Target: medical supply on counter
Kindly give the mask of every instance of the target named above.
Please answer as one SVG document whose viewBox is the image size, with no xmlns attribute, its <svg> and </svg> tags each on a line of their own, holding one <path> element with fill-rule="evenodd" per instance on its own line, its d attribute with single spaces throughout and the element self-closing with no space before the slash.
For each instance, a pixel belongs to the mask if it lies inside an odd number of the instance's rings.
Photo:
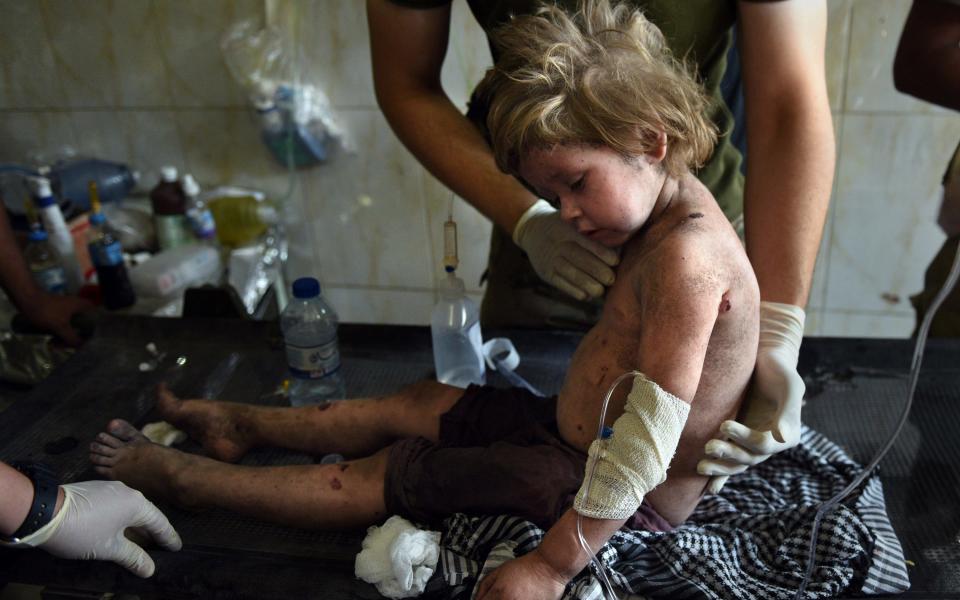
<svg viewBox="0 0 960 600">
<path fill-rule="evenodd" d="M 161 170 L 161 179 L 151 191 L 150 196 L 158 244 L 161 251 L 177 247 L 186 243 L 192 238 L 187 228 L 186 217 L 186 196 L 183 188 L 178 179 L 178 172 L 176 168 L 171 166 L 164 166 Z"/>
<path fill-rule="evenodd" d="M 221 244 L 231 247 L 243 246 L 254 241 L 266 232 L 268 227 L 279 222 L 279 215 L 277 209 L 266 201 L 262 193 L 228 189 L 214 190 L 208 195 L 203 195 L 216 225 L 217 237 Z"/>
<path fill-rule="evenodd" d="M 53 196 L 49 180 L 42 177 L 29 178 L 35 204 L 50 244 L 55 248 L 64 274 L 66 278 L 65 287 L 67 293 L 76 294 L 82 286 L 84 279 L 78 259 L 72 236 L 57 202 Z"/>
<path fill-rule="evenodd" d="M 217 245 L 215 220 L 212 213 L 200 197 L 200 188 L 193 176 L 189 174 L 184 174 L 182 185 L 186 198 L 186 217 L 194 236 L 203 243 L 211 245 Z"/>
<path fill-rule="evenodd" d="M 71 213 L 89 210 L 91 206 L 88 190 L 88 182 L 92 180 L 97 184 L 99 202 L 110 204 L 118 203 L 125 198 L 135 186 L 140 174 L 131 170 L 124 164 L 92 158 L 81 158 L 55 162 L 46 173 L 52 184 L 52 189 L 59 198 L 70 203 Z"/>
<path fill-rule="evenodd" d="M 59 256 L 56 250 L 48 240 L 48 234 L 35 222 L 28 237 L 28 242 L 24 250 L 24 258 L 33 277 L 40 288 L 49 293 L 64 295 L 67 293 L 67 278 Z"/>
<path fill-rule="evenodd" d="M 137 296 L 156 297 L 168 297 L 180 292 L 188 287 L 205 283 L 215 283 L 219 280 L 222 269 L 219 252 L 214 247 L 197 243 L 193 243 L 157 253 L 145 262 L 130 269 L 130 281 Z"/>
<path fill-rule="evenodd" d="M 440 300 L 433 309 L 431 320 L 431 332 L 434 362 L 437 380 L 443 383 L 464 388 L 470 384 L 485 384 L 485 370 L 482 346 L 482 337 L 477 304 L 466 295 L 464 282 L 454 274 L 454 268 L 446 267 L 447 275 L 440 287 Z"/>
<path fill-rule="evenodd" d="M 337 334 L 338 316 L 322 297 L 320 283 L 313 277 L 298 278 L 292 285 L 293 296 L 280 316 L 280 324 L 284 339 L 289 370 L 292 377 L 289 395 L 291 406 L 300 406 L 318 404 L 345 397 L 345 383 L 342 376 Z"/>
<path fill-rule="evenodd" d="M 96 183 L 92 181 L 89 184 L 89 196 L 93 213 L 89 217 L 90 229 L 88 233 L 88 249 L 96 271 L 103 303 L 107 309 L 119 309 L 134 305 L 136 297 L 125 266 L 121 244 L 107 224 L 100 205 Z"/>
</svg>

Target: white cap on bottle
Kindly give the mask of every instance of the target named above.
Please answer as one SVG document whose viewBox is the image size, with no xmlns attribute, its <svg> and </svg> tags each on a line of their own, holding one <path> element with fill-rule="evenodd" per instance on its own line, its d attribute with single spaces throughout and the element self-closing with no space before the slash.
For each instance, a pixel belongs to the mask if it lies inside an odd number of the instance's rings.
<svg viewBox="0 0 960 600">
<path fill-rule="evenodd" d="M 194 197 L 200 193 L 200 188 L 199 186 L 191 174 L 184 174 L 182 181 L 182 186 L 185 194 L 190 197 Z"/>
<path fill-rule="evenodd" d="M 172 166 L 162 166 L 161 169 L 161 180 L 165 182 L 173 182 L 177 181 L 178 177 L 178 171 L 176 167 Z"/>
<path fill-rule="evenodd" d="M 28 177 L 29 184 L 34 195 L 38 198 L 46 198 L 52 196 L 52 193 L 49 179 L 42 177 Z"/>
</svg>

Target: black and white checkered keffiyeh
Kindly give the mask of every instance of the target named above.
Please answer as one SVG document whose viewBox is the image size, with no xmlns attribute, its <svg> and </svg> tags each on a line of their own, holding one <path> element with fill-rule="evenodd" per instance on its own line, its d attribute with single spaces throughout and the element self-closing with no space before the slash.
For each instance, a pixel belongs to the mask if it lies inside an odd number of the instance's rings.
<svg viewBox="0 0 960 600">
<path fill-rule="evenodd" d="M 861 470 L 840 448 L 815 431 L 804 427 L 801 444 L 729 480 L 719 495 L 705 497 L 689 520 L 673 532 L 618 531 L 598 554 L 619 595 L 639 595 L 653 598 L 768 599 L 792 599 L 803 577 L 814 515 L 819 505 L 844 488 Z M 902 551 L 887 516 L 879 477 L 875 475 L 823 519 L 817 541 L 816 566 L 804 598 L 826 598 L 844 594 L 898 593 L 910 588 Z M 544 531 L 519 517 L 468 517 L 458 513 L 445 522 L 439 571 L 428 587 L 431 597 L 470 599 L 476 580 L 514 557 L 528 553 L 540 543 Z M 563 599 L 603 600 L 602 589 L 590 566 L 569 585 Z"/>
</svg>

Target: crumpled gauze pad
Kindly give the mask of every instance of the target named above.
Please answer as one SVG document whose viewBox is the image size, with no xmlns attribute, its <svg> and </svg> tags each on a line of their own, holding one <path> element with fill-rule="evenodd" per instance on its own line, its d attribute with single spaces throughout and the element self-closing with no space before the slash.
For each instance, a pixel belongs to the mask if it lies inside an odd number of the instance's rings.
<svg viewBox="0 0 960 600">
<path fill-rule="evenodd" d="M 438 560 L 440 533 L 418 529 L 402 517 L 392 516 L 380 527 L 370 527 L 355 562 L 355 574 L 359 579 L 375 585 L 380 594 L 389 598 L 405 598 L 417 596 L 423 592 L 427 582 L 434 572 Z"/>
</svg>

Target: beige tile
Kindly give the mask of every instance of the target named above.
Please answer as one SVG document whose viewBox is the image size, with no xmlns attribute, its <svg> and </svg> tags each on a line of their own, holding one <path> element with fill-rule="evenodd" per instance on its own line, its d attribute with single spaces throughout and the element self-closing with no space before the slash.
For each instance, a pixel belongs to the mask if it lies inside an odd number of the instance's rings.
<svg viewBox="0 0 960 600">
<path fill-rule="evenodd" d="M 376 108 L 371 68 L 368 32 L 365 9 L 362 3 L 344 2 L 340 0 L 313 0 L 309 2 L 291 3 L 287 6 L 296 11 L 295 31 L 298 47 L 302 49 L 300 61 L 306 82 L 316 85 L 325 93 L 334 106 Z"/>
<path fill-rule="evenodd" d="M 823 313 L 823 311 L 818 309 L 807 309 L 806 311 L 804 331 L 804 337 L 814 337 L 821 336 Z"/>
<path fill-rule="evenodd" d="M 0 161 L 28 164 L 49 162 L 59 155 L 76 149 L 76 141 L 73 122 L 70 113 L 62 112 L 32 111 L 1 111 L 0 116 L 0 140 L 4 140 L 0 147 Z"/>
<path fill-rule="evenodd" d="M 215 109 L 196 109 L 175 111 L 179 134 L 184 150 L 184 167 L 191 171 L 203 186 L 222 185 L 252 186 L 264 192 L 272 199 L 280 199 L 288 188 L 288 173 L 282 166 L 276 163 L 260 139 L 260 130 L 255 113 L 248 109 L 219 110 Z"/>
<path fill-rule="evenodd" d="M 421 179 L 422 167 L 398 142 L 380 113 L 374 109 L 360 109 L 345 112 L 345 121 L 356 143 L 357 153 L 337 158 L 329 164 L 305 172 L 306 216 L 313 225 L 317 242 L 316 256 L 325 280 L 335 286 L 358 286 L 417 288 L 429 289 L 433 287 L 433 271 L 430 238 L 427 228 L 427 216 Z"/>
<path fill-rule="evenodd" d="M 828 273 L 823 308 L 828 311 L 910 311 L 909 296 L 921 289 L 924 269 L 943 241 L 943 235 L 935 223 L 940 197 L 940 181 L 944 167 L 960 135 L 960 119 L 936 115 L 899 116 L 895 115 L 846 115 L 843 121 L 839 170 L 833 212 L 833 231 L 828 258 Z"/>
<path fill-rule="evenodd" d="M 124 111 L 118 115 L 129 154 L 124 161 L 139 170 L 145 187 L 151 187 L 159 178 L 159 169 L 165 165 L 173 165 L 183 169 L 187 167 L 186 158 L 178 121 L 178 113 L 167 110 L 155 111 Z M 109 113 L 107 117 L 109 127 Z"/>
<path fill-rule="evenodd" d="M 878 313 L 864 313 L 833 311 L 824 311 L 819 335 L 823 336 L 838 337 L 875 338 L 909 338 L 914 326 L 914 317 L 911 313 L 899 311 L 895 313 L 882 314 Z"/>
<path fill-rule="evenodd" d="M 846 81 L 845 110 L 863 112 L 871 111 L 924 112 L 936 112 L 941 110 L 897 91 L 893 84 L 893 63 L 900 35 L 911 5 L 911 0 L 854 0 L 852 12 L 850 45 Z"/>
<path fill-rule="evenodd" d="M 849 45 L 852 0 L 832 0 L 827 3 L 828 11 L 828 25 L 825 55 L 826 79 L 831 109 L 835 111 L 841 109 Z"/>
<path fill-rule="evenodd" d="M 160 21 L 151 0 L 125 0 L 119 3 L 106 0 L 89 0 L 82 2 L 67 0 L 44 0 L 44 16 L 58 73 L 63 83 L 67 106 L 89 108 L 122 107 L 151 107 L 170 106 L 171 100 L 168 73 L 160 46 Z"/>
<path fill-rule="evenodd" d="M 324 285 L 323 292 L 339 316 L 341 322 L 358 323 L 416 325 L 428 325 L 432 308 L 434 304 L 434 297 L 432 291 L 419 291 L 373 288 L 346 288 Z"/>
<path fill-rule="evenodd" d="M 154 0 L 162 56 L 168 72 L 173 105 L 179 107 L 243 107 L 248 104 L 245 95 L 229 74 L 220 49 L 221 36 L 229 25 L 243 19 L 263 19 L 263 4 L 255 0 L 227 0 L 196 2 L 183 2 L 175 0 Z"/>
<path fill-rule="evenodd" d="M 57 74 L 56 64 L 49 45 L 43 17 L 43 6 L 39 1 L 0 0 L 0 54 L 0 108 L 41 108 L 62 107 L 66 105 L 63 87 Z"/>
</svg>

